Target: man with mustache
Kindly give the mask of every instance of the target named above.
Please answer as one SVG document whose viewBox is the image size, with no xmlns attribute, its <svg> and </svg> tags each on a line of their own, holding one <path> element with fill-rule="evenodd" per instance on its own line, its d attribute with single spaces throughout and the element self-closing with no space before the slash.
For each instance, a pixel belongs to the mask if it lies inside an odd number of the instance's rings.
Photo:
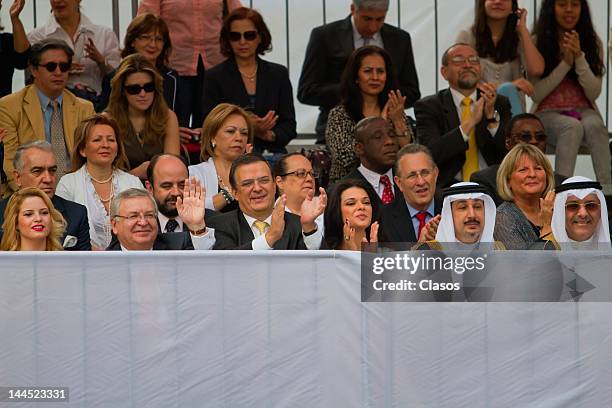
<svg viewBox="0 0 612 408">
<path fill-rule="evenodd" d="M 611 249 L 608 214 L 606 202 L 600 184 L 584 177 L 576 176 L 567 179 L 556 188 L 553 216 L 551 225 L 554 238 L 560 245 L 562 249 Z"/>
<path fill-rule="evenodd" d="M 470 45 L 459 43 L 450 47 L 443 53 L 441 70 L 442 76 L 449 82 L 449 88 L 440 91 L 434 95 L 428 96 L 416 102 L 415 111 L 419 143 L 426 145 L 431 151 L 435 162 L 440 170 L 438 181 L 438 186 L 445 187 L 459 181 L 469 181 L 471 174 L 479 170 L 500 162 L 506 151 L 503 131 L 511 116 L 510 104 L 506 98 L 497 94 L 494 84 L 482 83 L 480 61 L 477 53 Z"/>
<path fill-rule="evenodd" d="M 239 203 L 239 209 L 218 215 L 210 220 L 210 225 L 214 227 L 216 242 L 214 249 L 238 249 L 253 250 L 290 249 L 319 249 L 322 241 L 322 233 L 317 227 L 315 219 L 325 211 L 325 200 L 310 197 L 302 204 L 300 216 L 285 211 L 286 201 L 285 194 L 275 201 L 275 185 L 270 166 L 267 161 L 257 154 L 250 153 L 239 157 L 232 164 L 229 176 L 233 195 Z"/>
<path fill-rule="evenodd" d="M 399 147 L 395 138 L 395 132 L 391 130 L 389 122 L 381 117 L 372 116 L 360 120 L 356 125 L 354 130 L 355 142 L 354 149 L 361 164 L 342 179 L 361 179 L 368 182 L 372 187 L 383 204 L 387 204 L 393 201 L 400 191 L 394 183 L 393 167 Z"/>
</svg>

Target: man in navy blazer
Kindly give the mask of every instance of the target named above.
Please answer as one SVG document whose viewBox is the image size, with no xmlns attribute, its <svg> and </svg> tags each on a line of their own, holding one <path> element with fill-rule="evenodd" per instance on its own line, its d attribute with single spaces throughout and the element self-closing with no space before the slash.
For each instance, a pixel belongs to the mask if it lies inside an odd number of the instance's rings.
<svg viewBox="0 0 612 408">
<path fill-rule="evenodd" d="M 413 243 L 417 242 L 421 226 L 431 222 L 438 222 L 442 204 L 441 196 L 436 189 L 436 183 L 439 171 L 427 147 L 417 144 L 410 144 L 403 147 L 398 153 L 394 168 L 395 180 L 402 194 L 389 204 L 382 207 L 381 214 L 381 227 L 385 232 L 386 242 L 402 242 Z M 424 218 L 421 223 L 420 217 Z"/>
<path fill-rule="evenodd" d="M 300 102 L 309 105 L 319 106 L 320 112 L 316 126 L 318 141 L 323 141 L 329 110 L 338 104 L 340 99 L 340 78 L 349 57 L 355 49 L 365 45 L 378 45 L 390 54 L 401 92 L 406 98 L 406 108 L 411 107 L 420 97 L 419 85 L 409 33 L 400 29 L 384 23 L 390 0 L 353 0 L 351 6 L 351 15 L 344 19 L 317 27 L 312 30 L 306 52 L 298 87 L 297 97 Z"/>
<path fill-rule="evenodd" d="M 91 249 L 87 211 L 83 205 L 67 200 L 55 195 L 57 162 L 50 143 L 46 141 L 34 141 L 18 147 L 13 160 L 14 169 L 13 178 L 18 188 L 37 187 L 47 194 L 55 207 L 62 215 L 68 224 L 62 240 L 63 245 L 65 250 L 81 250 L 86 251 Z M 4 220 L 4 213 L 9 197 L 0 201 L 0 226 Z"/>
<path fill-rule="evenodd" d="M 216 242 L 213 249 L 269 250 L 276 249 L 291 250 L 298 249 L 319 249 L 323 238 L 322 233 L 317 227 L 315 220 L 325 209 L 326 195 L 322 187 L 320 196 L 316 198 L 307 198 L 307 202 L 303 204 L 301 217 L 285 210 L 286 197 L 284 195 L 275 201 L 276 185 L 272 176 L 272 171 L 267 161 L 257 154 L 251 153 L 240 157 L 233 162 L 230 171 L 230 181 L 234 196 L 239 203 L 239 209 L 213 217 L 208 223 L 215 228 Z"/>
</svg>

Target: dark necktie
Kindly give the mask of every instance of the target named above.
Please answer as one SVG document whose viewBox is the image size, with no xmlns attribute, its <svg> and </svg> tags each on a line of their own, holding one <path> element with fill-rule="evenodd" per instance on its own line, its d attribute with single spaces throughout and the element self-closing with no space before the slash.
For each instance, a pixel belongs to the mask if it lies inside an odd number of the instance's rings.
<svg viewBox="0 0 612 408">
<path fill-rule="evenodd" d="M 418 240 L 421 234 L 422 230 L 425 226 L 426 222 L 425 222 L 427 215 L 427 213 L 423 211 L 421 211 L 416 214 L 415 215 L 415 216 L 419 222 L 417 237 L 417 241 Z"/>
<path fill-rule="evenodd" d="M 383 204 L 387 204 L 393 201 L 394 197 L 393 188 L 392 190 L 391 182 L 388 176 L 383 174 L 380 178 L 380 183 L 382 183 L 384 187 L 383 192 L 381 199 L 381 200 Z"/>
<path fill-rule="evenodd" d="M 177 221 L 174 219 L 169 219 L 166 225 L 166 232 L 171 232 L 169 233 L 175 232 L 179 225 Z"/>
<path fill-rule="evenodd" d="M 51 100 L 50 103 L 53 110 L 51 118 L 51 143 L 57 164 L 57 169 L 56 176 L 58 180 L 63 175 L 68 171 L 70 159 L 68 155 L 65 142 L 62 115 L 59 109 L 59 105 L 57 100 Z"/>
</svg>

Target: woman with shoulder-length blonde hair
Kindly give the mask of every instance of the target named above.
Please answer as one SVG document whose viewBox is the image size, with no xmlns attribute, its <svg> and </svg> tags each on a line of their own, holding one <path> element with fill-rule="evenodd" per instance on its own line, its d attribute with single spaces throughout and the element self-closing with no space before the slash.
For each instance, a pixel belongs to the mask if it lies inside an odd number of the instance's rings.
<svg viewBox="0 0 612 408">
<path fill-rule="evenodd" d="M 229 173 L 232 162 L 241 155 L 251 150 L 254 133 L 254 129 L 248 114 L 239 106 L 227 103 L 223 103 L 218 105 L 209 113 L 204 122 L 202 130 L 201 151 L 201 163 L 189 167 L 190 176 L 194 176 L 205 186 L 207 195 L 205 204 L 206 208 L 224 212 L 230 211 L 237 208 L 237 203 L 231 193 Z"/>
<path fill-rule="evenodd" d="M 111 232 L 109 213 L 110 201 L 115 195 L 128 188 L 142 188 L 142 183 L 138 178 L 126 172 L 127 166 L 127 161 L 121 135 L 116 121 L 106 114 L 95 114 L 82 121 L 76 129 L 74 147 L 71 153 L 72 159 L 72 172 L 63 176 L 57 185 L 56 194 L 62 198 L 76 202 L 85 206 L 87 210 L 91 242 L 94 250 L 103 250 L 110 244 Z"/>
<path fill-rule="evenodd" d="M 0 250 L 7 251 L 56 251 L 63 250 L 60 240 L 63 234 L 67 224 L 59 211 L 55 209 L 47 194 L 35 187 L 30 187 L 19 190 L 11 195 L 5 210 L 3 226 L 3 235 L 0 244 Z"/>
<path fill-rule="evenodd" d="M 511 149 L 500 165 L 497 174 L 498 195 L 505 201 L 497 209 L 494 237 L 496 241 L 501 241 L 507 249 L 528 249 L 534 242 L 549 239 L 552 231 L 551 226 L 555 182 L 552 166 L 542 151 L 536 147 L 528 144 L 520 143 Z"/>
<path fill-rule="evenodd" d="M 146 169 L 151 158 L 157 154 L 164 153 L 180 154 L 180 144 L 178 123 L 176 115 L 168 108 L 163 95 L 162 78 L 153 64 L 140 54 L 134 54 L 127 57 L 121 62 L 111 83 L 112 88 L 107 111 L 123 132 L 122 137 L 130 168 L 130 173 L 142 179 L 146 179 Z"/>
</svg>

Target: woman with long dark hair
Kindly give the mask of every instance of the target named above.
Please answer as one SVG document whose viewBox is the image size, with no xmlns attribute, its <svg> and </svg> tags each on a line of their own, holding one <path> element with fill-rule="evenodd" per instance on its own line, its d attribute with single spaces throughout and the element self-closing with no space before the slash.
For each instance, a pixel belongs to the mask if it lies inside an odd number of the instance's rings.
<svg viewBox="0 0 612 408">
<path fill-rule="evenodd" d="M 496 84 L 499 93 L 508 97 L 511 103 L 513 115 L 525 112 L 525 95 L 533 96 L 533 85 L 525 77 L 540 76 L 544 70 L 544 59 L 535 46 L 526 25 L 527 10 L 522 8 L 518 9 L 518 0 L 477 0 L 475 7 L 475 19 L 471 28 L 460 32 L 457 38 L 457 42 L 466 43 L 474 47 L 481 59 L 482 77 L 485 82 Z"/>
<path fill-rule="evenodd" d="M 542 77 L 534 80 L 535 87 L 533 99 L 535 103 L 533 110 L 541 119 L 546 129 L 546 133 L 556 139 L 556 148 L 555 171 L 567 178 L 573 175 L 577 154 L 582 143 L 589 147 L 597 180 L 604 185 L 612 182 L 608 131 L 598 110 L 595 102 L 601 91 L 604 71 L 603 54 L 603 45 L 594 29 L 587 0 L 543 0 L 539 17 L 535 27 L 536 43 L 545 60 L 546 66 Z"/>
<path fill-rule="evenodd" d="M 364 46 L 354 51 L 347 63 L 341 79 L 341 103 L 331 110 L 328 119 L 326 130 L 326 145 L 330 149 L 332 160 L 330 175 L 330 183 L 338 181 L 360 164 L 353 150 L 354 138 L 354 127 L 361 119 L 371 116 L 381 116 L 389 121 L 392 125 L 400 148 L 404 145 L 412 142 L 413 135 L 404 111 L 404 103 L 406 98 L 399 91 L 390 56 L 384 49 L 374 46 Z"/>
</svg>

